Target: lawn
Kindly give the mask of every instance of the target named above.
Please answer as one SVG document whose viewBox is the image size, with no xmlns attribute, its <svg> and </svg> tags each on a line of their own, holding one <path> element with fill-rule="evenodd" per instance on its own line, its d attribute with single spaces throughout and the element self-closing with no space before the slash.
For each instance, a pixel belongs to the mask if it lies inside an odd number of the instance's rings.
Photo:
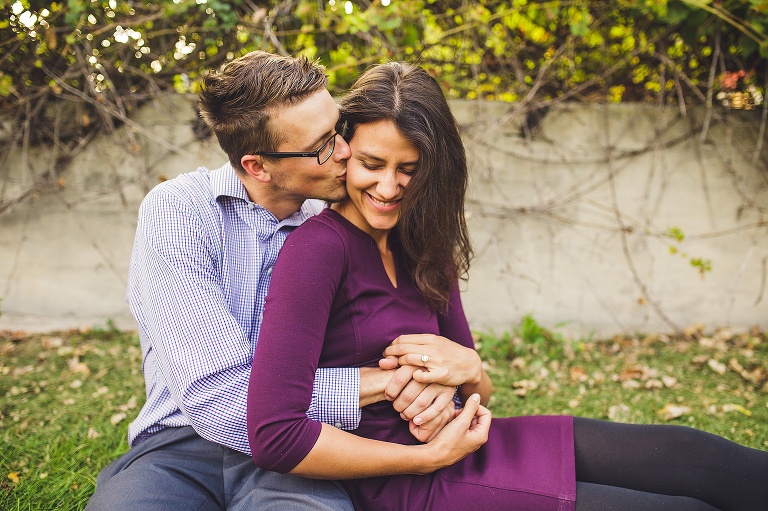
<svg viewBox="0 0 768 511">
<path fill-rule="evenodd" d="M 627 422 L 684 424 L 710 431 L 755 448 L 768 449 L 768 342 L 764 331 L 734 333 L 724 330 L 709 333 L 692 327 L 687 336 L 669 337 L 661 334 L 624 336 L 603 340 L 571 340 L 542 328 L 528 316 L 511 333 L 498 335 L 478 334 L 477 345 L 497 389 L 490 405 L 496 416 L 531 414 L 570 414 Z M 93 490 L 99 469 L 127 450 L 126 429 L 142 405 L 144 393 L 140 353 L 136 333 L 105 329 L 29 335 L 19 332 L 0 332 L 0 510 L 78 510 L 83 508 Z"/>
</svg>

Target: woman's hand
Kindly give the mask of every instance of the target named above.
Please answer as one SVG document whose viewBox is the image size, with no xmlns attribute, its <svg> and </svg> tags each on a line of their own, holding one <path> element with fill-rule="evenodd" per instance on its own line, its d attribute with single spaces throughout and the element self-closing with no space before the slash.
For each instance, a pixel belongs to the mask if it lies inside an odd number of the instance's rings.
<svg viewBox="0 0 768 511">
<path fill-rule="evenodd" d="M 478 449 L 487 442 L 492 415 L 488 409 L 479 404 L 480 396 L 474 393 L 467 401 L 465 406 L 450 423 L 449 423 L 425 445 L 433 450 L 433 454 L 440 463 L 439 468 L 451 465 Z"/>
<path fill-rule="evenodd" d="M 397 357 L 399 366 L 414 366 L 426 369 L 421 371 L 415 371 L 411 374 L 414 381 L 426 383 L 438 383 L 448 386 L 456 386 L 466 384 L 479 384 L 482 378 L 483 372 L 481 359 L 475 350 L 463 346 L 444 337 L 431 334 L 410 334 L 398 336 L 383 352 L 385 359 L 379 364 L 385 367 L 393 362 L 389 357 Z M 388 394 L 397 390 L 393 379 L 385 392 Z"/>
</svg>

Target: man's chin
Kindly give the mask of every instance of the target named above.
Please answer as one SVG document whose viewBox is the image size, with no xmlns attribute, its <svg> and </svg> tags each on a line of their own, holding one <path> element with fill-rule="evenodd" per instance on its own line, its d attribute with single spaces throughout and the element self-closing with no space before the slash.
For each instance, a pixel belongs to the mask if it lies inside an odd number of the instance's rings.
<svg viewBox="0 0 768 511">
<path fill-rule="evenodd" d="M 324 200 L 327 204 L 334 204 L 339 203 L 343 201 L 348 198 L 348 196 L 345 192 L 343 196 L 327 197 L 320 200 Z"/>
</svg>

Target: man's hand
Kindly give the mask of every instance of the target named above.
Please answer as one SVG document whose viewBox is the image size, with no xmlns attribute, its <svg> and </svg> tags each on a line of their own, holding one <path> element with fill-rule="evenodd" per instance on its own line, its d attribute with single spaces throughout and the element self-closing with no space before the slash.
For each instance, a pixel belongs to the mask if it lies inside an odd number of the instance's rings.
<svg viewBox="0 0 768 511">
<path fill-rule="evenodd" d="M 387 399 L 393 401 L 393 407 L 399 412 L 404 420 L 414 420 L 416 425 L 428 422 L 439 416 L 443 409 L 449 406 L 453 407 L 453 398 L 456 388 L 434 383 L 426 383 L 418 381 L 414 378 L 415 372 L 422 372 L 421 368 L 410 366 L 404 366 L 397 369 L 394 375 L 386 387 L 385 392 Z"/>
</svg>

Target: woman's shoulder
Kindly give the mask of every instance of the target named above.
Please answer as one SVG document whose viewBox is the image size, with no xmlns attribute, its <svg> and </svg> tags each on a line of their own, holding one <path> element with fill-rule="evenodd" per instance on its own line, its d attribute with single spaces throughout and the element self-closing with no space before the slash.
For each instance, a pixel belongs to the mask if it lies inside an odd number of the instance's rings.
<svg viewBox="0 0 768 511">
<path fill-rule="evenodd" d="M 345 252 L 348 244 L 347 240 L 349 235 L 343 224 L 339 222 L 338 216 L 328 208 L 317 215 L 311 217 L 293 231 L 287 238 L 282 249 L 288 252 L 295 250 L 300 250 L 308 254 L 337 254 L 341 251 Z"/>
</svg>

